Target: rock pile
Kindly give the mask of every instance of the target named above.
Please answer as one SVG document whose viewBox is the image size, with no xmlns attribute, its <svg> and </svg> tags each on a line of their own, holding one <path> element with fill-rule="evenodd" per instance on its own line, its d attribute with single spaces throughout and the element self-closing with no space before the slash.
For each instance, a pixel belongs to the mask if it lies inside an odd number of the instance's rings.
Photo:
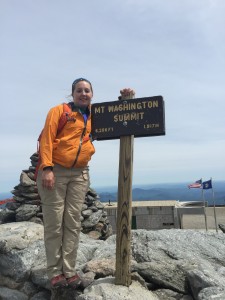
<svg viewBox="0 0 225 300">
<path fill-rule="evenodd" d="M 13 299 L 22 300 L 70 300 L 74 299 L 81 300 L 119 300 L 123 299 L 135 300 L 139 299 L 148 300 L 225 300 L 225 235 L 220 233 L 190 230 L 168 229 L 151 231 L 143 230 L 132 231 L 131 255 L 131 266 L 132 284 L 128 287 L 115 285 L 116 236 L 112 235 L 106 241 L 93 239 L 81 233 L 76 268 L 82 277 L 82 284 L 76 291 L 68 287 L 51 291 L 46 272 L 46 260 L 43 239 L 43 226 L 32 222 L 16 222 L 0 225 L 0 299 L 5 300 Z"/>
<path fill-rule="evenodd" d="M 27 169 L 22 171 L 20 178 L 20 183 L 10 192 L 14 195 L 13 200 L 15 201 L 7 203 L 5 209 L 0 210 L 0 224 L 12 222 L 31 221 L 37 223 L 42 224 L 42 213 L 40 203 L 40 198 L 38 192 L 36 183 L 34 179 L 36 166 L 38 161 L 38 154 L 34 153 L 30 158 L 31 162 L 31 166 Z M 84 233 L 95 239 L 105 239 L 112 234 L 112 228 L 107 217 L 107 213 L 104 209 L 104 205 L 100 202 L 99 197 L 95 190 L 89 188 L 83 205 L 81 217 L 82 231 Z"/>
</svg>

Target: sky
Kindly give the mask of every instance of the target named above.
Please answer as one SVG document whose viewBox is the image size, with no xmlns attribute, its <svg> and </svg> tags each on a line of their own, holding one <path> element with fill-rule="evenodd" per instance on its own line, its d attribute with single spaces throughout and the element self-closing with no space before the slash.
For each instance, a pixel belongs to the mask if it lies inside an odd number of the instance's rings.
<svg viewBox="0 0 225 300">
<path fill-rule="evenodd" d="M 70 101 L 71 85 L 77 77 L 85 77 L 91 81 L 94 89 L 93 103 L 116 101 L 122 88 L 134 88 L 137 98 L 162 95 L 165 102 L 165 120 L 166 136 L 134 138 L 133 185 L 172 182 L 193 182 L 199 179 L 225 180 L 225 57 L 225 0 L 219 0 L 116 0 L 112 1 L 98 0 L 65 0 L 41 0 L 37 1 L 23 0 L 0 0 L 0 94 L 1 104 L 0 133 L 1 146 L 0 165 L 0 192 L 10 192 L 19 182 L 21 171 L 31 166 L 30 157 L 36 150 L 38 136 L 43 127 L 48 110 L 52 107 L 63 102 Z M 102 186 L 117 186 L 118 180 L 120 139 L 108 141 L 94 141 L 96 152 L 90 163 L 91 186 L 95 188 Z"/>
</svg>

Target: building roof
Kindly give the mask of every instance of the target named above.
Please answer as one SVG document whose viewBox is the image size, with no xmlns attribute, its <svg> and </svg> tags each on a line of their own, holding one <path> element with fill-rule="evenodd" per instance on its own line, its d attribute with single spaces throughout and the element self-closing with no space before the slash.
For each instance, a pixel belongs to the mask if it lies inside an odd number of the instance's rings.
<svg viewBox="0 0 225 300">
<path fill-rule="evenodd" d="M 132 207 L 169 207 L 175 207 L 180 206 L 178 200 L 152 200 L 148 201 L 148 200 L 146 201 L 132 201 Z M 118 208 L 117 207 L 117 202 L 110 202 L 110 204 L 108 203 L 105 204 L 105 208 L 110 209 Z"/>
</svg>

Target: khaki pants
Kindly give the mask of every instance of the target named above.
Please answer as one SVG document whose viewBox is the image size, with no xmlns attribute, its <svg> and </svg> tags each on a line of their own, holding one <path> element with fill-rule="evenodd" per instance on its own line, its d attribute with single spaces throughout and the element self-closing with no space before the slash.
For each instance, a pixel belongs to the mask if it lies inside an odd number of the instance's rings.
<svg viewBox="0 0 225 300">
<path fill-rule="evenodd" d="M 55 177 L 55 185 L 53 190 L 43 189 L 41 179 L 42 171 L 39 171 L 37 179 L 38 192 L 41 198 L 44 227 L 44 238 L 46 251 L 47 265 L 47 274 L 49 279 L 60 274 L 64 274 L 68 278 L 75 275 L 75 268 L 81 223 L 80 220 L 81 209 L 90 183 L 88 167 L 76 169 L 74 168 L 65 168 L 59 165 L 55 165 L 53 170 Z"/>
</svg>

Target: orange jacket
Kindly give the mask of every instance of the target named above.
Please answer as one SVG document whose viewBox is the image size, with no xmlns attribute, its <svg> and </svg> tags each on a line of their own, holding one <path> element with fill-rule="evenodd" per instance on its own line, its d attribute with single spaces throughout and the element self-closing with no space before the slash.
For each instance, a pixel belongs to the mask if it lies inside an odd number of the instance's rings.
<svg viewBox="0 0 225 300">
<path fill-rule="evenodd" d="M 82 114 L 79 110 L 72 111 L 69 119 L 61 131 L 57 134 L 58 125 L 60 117 L 63 112 L 63 104 L 54 107 L 50 109 L 47 116 L 44 128 L 42 134 L 40 142 L 40 153 L 41 161 L 40 170 L 48 166 L 52 166 L 56 163 L 68 168 L 74 167 L 79 168 L 87 166 L 87 165 L 95 151 L 94 147 L 89 137 L 91 130 L 91 117 L 89 113 L 86 125 Z"/>
</svg>

